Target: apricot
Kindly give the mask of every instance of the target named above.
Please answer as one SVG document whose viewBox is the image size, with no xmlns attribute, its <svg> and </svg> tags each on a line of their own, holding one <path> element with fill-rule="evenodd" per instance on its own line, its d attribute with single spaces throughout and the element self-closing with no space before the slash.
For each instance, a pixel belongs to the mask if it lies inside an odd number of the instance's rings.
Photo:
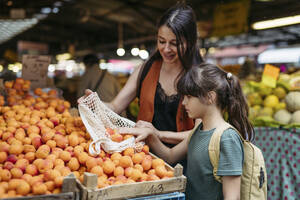
<svg viewBox="0 0 300 200">
<path fill-rule="evenodd" d="M 8 190 L 15 190 L 20 183 L 21 179 L 15 179 L 17 178 L 9 180 L 8 185 Z"/>
<path fill-rule="evenodd" d="M 42 145 L 42 141 L 40 136 L 36 136 L 32 138 L 32 144 L 35 148 L 36 149 L 37 149 Z"/>
<path fill-rule="evenodd" d="M 69 140 L 69 144 L 74 147 L 78 145 L 79 144 L 79 140 L 77 135 L 73 134 L 71 136 L 70 134 L 68 138 Z"/>
<path fill-rule="evenodd" d="M 130 147 L 131 148 L 128 148 L 123 151 L 123 155 L 126 156 L 130 156 L 131 158 L 134 154 L 134 149 Z"/>
<path fill-rule="evenodd" d="M 160 180 L 160 179 L 157 175 L 153 174 L 150 174 L 148 177 L 147 181 L 153 181 Z"/>
<path fill-rule="evenodd" d="M 134 168 L 139 170 L 139 171 L 143 172 L 143 168 L 142 165 L 138 164 L 136 164 L 135 163 Z"/>
<path fill-rule="evenodd" d="M 59 156 L 59 158 L 63 160 L 65 162 L 67 162 L 71 160 L 71 156 L 70 152 L 66 151 L 62 151 Z"/>
<path fill-rule="evenodd" d="M 37 195 L 41 195 L 46 193 L 47 191 L 47 186 L 45 184 L 41 183 L 37 184 L 36 184 L 32 186 L 32 188 L 33 194 Z"/>
<path fill-rule="evenodd" d="M 114 152 L 116 153 L 111 154 L 110 158 L 112 161 L 115 160 L 119 160 L 122 156 L 122 154 L 118 152 Z"/>
<path fill-rule="evenodd" d="M 23 174 L 23 171 L 19 168 L 14 167 L 14 168 L 11 169 L 10 172 L 13 178 L 21 178 Z"/>
<path fill-rule="evenodd" d="M 32 152 L 36 152 L 36 150 L 34 146 L 29 144 L 25 144 L 24 147 L 24 151 L 23 149 L 24 153 Z"/>
<path fill-rule="evenodd" d="M 56 147 L 56 142 L 53 140 L 49 140 L 46 142 L 46 146 L 47 144 L 51 149 L 55 147 Z"/>
<path fill-rule="evenodd" d="M 29 165 L 29 161 L 26 159 L 22 158 L 22 159 L 17 160 L 15 164 L 15 167 L 19 168 L 23 171 L 25 171 L 26 167 Z"/>
<path fill-rule="evenodd" d="M 32 177 L 32 175 L 28 174 L 23 174 L 23 176 L 21 178 L 27 182 L 29 183 L 29 182 Z"/>
<path fill-rule="evenodd" d="M 85 152 L 81 152 L 83 153 L 79 154 L 78 159 L 81 164 L 86 164 L 86 160 L 87 161 L 89 157 L 87 153 Z"/>
<path fill-rule="evenodd" d="M 124 172 L 125 176 L 129 178 L 131 176 L 133 169 L 132 167 L 127 167 Z"/>
<path fill-rule="evenodd" d="M 4 142 L 0 142 L 0 152 L 7 152 L 8 154 L 9 150 L 10 145 L 8 143 Z"/>
<path fill-rule="evenodd" d="M 130 177 L 132 180 L 137 181 L 142 177 L 142 172 L 137 169 L 133 169 L 131 174 Z"/>
<path fill-rule="evenodd" d="M 95 174 L 99 177 L 103 175 L 103 168 L 100 166 L 95 166 L 90 170 L 90 174 L 91 173 Z"/>
<path fill-rule="evenodd" d="M 18 185 L 16 189 L 17 194 L 24 196 L 28 194 L 29 193 L 31 188 L 30 189 L 30 185 L 25 181 L 22 181 L 21 184 Z"/>
<path fill-rule="evenodd" d="M 157 159 L 153 159 L 152 162 L 152 167 L 154 170 L 157 166 L 161 165 L 165 166 L 163 165 L 165 164 L 163 160 L 159 158 L 155 158 Z"/>
<path fill-rule="evenodd" d="M 68 167 L 63 167 L 59 170 L 60 172 L 63 177 L 68 175 L 72 172 L 71 171 Z"/>
<path fill-rule="evenodd" d="M 155 169 L 150 169 L 147 174 L 150 175 L 152 174 L 153 175 L 157 174 L 155 173 Z"/>
<path fill-rule="evenodd" d="M 47 181 L 46 183 L 45 181 L 46 188 L 47 186 L 47 191 L 48 191 L 52 192 L 55 188 L 55 185 L 54 181 Z"/>
<path fill-rule="evenodd" d="M 26 171 L 26 175 L 27 174 L 34 176 L 38 174 L 38 170 L 37 166 L 33 164 L 29 164 L 26 168 L 25 173 Z"/>
<path fill-rule="evenodd" d="M 68 163 L 67 166 L 72 170 L 70 171 L 75 171 L 79 169 L 80 165 L 80 164 L 77 159 L 78 158 L 72 157 Z"/>
<path fill-rule="evenodd" d="M 53 168 L 53 162 L 50 160 L 44 159 L 46 160 L 44 160 L 38 165 L 38 169 L 40 173 L 44 173 L 44 172 Z"/>
<path fill-rule="evenodd" d="M 122 156 L 119 161 L 119 165 L 123 167 L 124 168 L 130 167 L 134 165 L 133 164 L 132 160 L 130 156 Z"/>
<path fill-rule="evenodd" d="M 7 159 L 7 153 L 5 152 L 0 152 L 0 164 L 3 164 Z"/>
<path fill-rule="evenodd" d="M 114 171 L 114 176 L 116 177 L 122 175 L 124 175 L 125 171 L 123 167 L 119 166 L 117 166 Z"/>
<path fill-rule="evenodd" d="M 142 151 L 143 152 L 146 154 L 149 154 L 149 146 L 148 145 L 144 145 Z"/>
<path fill-rule="evenodd" d="M 135 153 L 132 157 L 132 160 L 134 164 L 140 164 L 143 160 L 143 155 L 139 153 Z"/>
<path fill-rule="evenodd" d="M 39 158 L 45 159 L 49 154 L 51 149 L 50 148 L 48 145 L 41 145 L 36 152 L 36 157 Z"/>
<path fill-rule="evenodd" d="M 160 165 L 156 167 L 155 170 L 156 175 L 161 178 L 165 176 L 166 176 L 167 172 L 167 171 L 164 165 Z"/>
<path fill-rule="evenodd" d="M 61 177 L 56 177 L 54 181 L 56 187 L 61 187 L 63 182 L 63 176 L 59 176 Z"/>
<path fill-rule="evenodd" d="M 145 157 L 142 162 L 141 164 L 144 170 L 145 171 L 149 170 L 151 168 L 152 164 L 152 158 L 151 160 L 146 157 Z"/>
<path fill-rule="evenodd" d="M 103 170 L 105 174 L 109 174 L 113 173 L 115 168 L 115 164 L 110 160 L 106 160 L 105 162 L 104 160 L 103 166 Z"/>
<path fill-rule="evenodd" d="M 9 170 L 5 169 L 1 169 L 3 170 L 0 170 L 0 176 L 2 181 L 9 181 L 10 180 L 12 176 Z"/>
<path fill-rule="evenodd" d="M 58 158 L 54 161 L 54 165 L 55 167 L 60 165 L 63 166 L 64 166 L 64 161 L 62 159 Z"/>
<path fill-rule="evenodd" d="M 85 161 L 87 162 L 85 163 L 88 170 L 92 169 L 94 166 L 97 166 L 97 160 L 96 159 L 92 157 L 87 157 L 89 158 Z"/>
<path fill-rule="evenodd" d="M 76 145 L 78 146 L 75 146 L 73 150 L 76 157 L 78 158 L 80 154 L 84 152 L 84 148 L 82 146 Z"/>
<path fill-rule="evenodd" d="M 169 170 L 169 171 L 166 172 L 168 173 L 164 174 L 168 177 L 174 177 L 174 171 Z"/>
<path fill-rule="evenodd" d="M 31 152 L 29 152 L 25 154 L 24 158 L 28 160 L 30 163 L 34 161 L 35 159 L 35 153 Z"/>
<path fill-rule="evenodd" d="M 115 134 L 111 135 L 111 140 L 115 142 L 121 142 L 123 140 L 123 136 L 120 134 Z"/>
<path fill-rule="evenodd" d="M 54 181 L 56 177 L 62 176 L 61 175 L 61 174 L 59 170 L 53 169 L 52 170 L 46 171 L 44 174 L 44 180 L 47 181 Z"/>
</svg>

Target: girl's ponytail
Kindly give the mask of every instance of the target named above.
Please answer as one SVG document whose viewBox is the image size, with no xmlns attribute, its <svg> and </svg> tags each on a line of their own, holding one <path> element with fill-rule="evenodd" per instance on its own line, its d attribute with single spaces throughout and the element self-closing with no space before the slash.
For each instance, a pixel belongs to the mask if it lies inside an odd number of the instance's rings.
<svg viewBox="0 0 300 200">
<path fill-rule="evenodd" d="M 253 127 L 248 119 L 248 114 L 249 108 L 245 97 L 242 91 L 238 78 L 230 73 L 226 73 L 226 78 L 228 82 L 228 94 L 227 109 L 226 109 L 228 113 L 228 122 L 236 128 L 242 135 L 244 139 L 250 140 L 250 141 L 254 139 L 254 132 Z"/>
</svg>

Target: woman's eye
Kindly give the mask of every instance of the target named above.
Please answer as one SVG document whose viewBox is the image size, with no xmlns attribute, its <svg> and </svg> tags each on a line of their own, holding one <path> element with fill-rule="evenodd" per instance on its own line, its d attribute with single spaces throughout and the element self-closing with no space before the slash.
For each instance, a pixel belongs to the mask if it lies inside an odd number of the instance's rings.
<svg viewBox="0 0 300 200">
<path fill-rule="evenodd" d="M 159 43 L 164 44 L 166 42 L 163 41 L 159 41 Z"/>
<path fill-rule="evenodd" d="M 177 43 L 169 43 L 173 46 L 177 46 Z"/>
</svg>

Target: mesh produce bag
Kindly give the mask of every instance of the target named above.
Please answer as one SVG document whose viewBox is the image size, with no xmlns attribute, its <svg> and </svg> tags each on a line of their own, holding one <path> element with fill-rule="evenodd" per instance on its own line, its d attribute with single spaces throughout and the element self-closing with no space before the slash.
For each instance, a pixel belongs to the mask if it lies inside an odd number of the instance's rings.
<svg viewBox="0 0 300 200">
<path fill-rule="evenodd" d="M 135 143 L 135 138 L 133 137 L 128 138 L 128 139 L 118 143 L 111 140 L 110 134 L 106 132 L 106 128 L 116 129 L 122 127 L 134 127 L 135 123 L 132 121 L 120 116 L 114 112 L 103 103 L 96 92 L 94 92 L 85 98 L 80 99 L 79 102 L 78 109 L 82 120 L 85 126 L 93 141 L 89 147 L 89 152 L 93 155 L 98 155 L 101 151 L 101 146 L 107 153 L 121 152 L 127 148 L 132 147 L 139 151 L 141 150 L 144 144 L 140 142 L 141 143 Z"/>
</svg>

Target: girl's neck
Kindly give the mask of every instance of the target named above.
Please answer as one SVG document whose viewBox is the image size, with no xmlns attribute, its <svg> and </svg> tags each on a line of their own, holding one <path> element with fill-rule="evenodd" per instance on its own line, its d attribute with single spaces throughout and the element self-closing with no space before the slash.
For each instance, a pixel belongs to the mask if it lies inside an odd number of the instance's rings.
<svg viewBox="0 0 300 200">
<path fill-rule="evenodd" d="M 217 128 L 220 124 L 225 123 L 225 121 L 222 114 L 219 109 L 215 108 L 211 108 L 210 111 L 205 114 L 205 116 L 203 116 L 202 121 L 203 126 L 202 129 L 206 131 L 209 130 L 214 129 L 212 128 Z"/>
</svg>

